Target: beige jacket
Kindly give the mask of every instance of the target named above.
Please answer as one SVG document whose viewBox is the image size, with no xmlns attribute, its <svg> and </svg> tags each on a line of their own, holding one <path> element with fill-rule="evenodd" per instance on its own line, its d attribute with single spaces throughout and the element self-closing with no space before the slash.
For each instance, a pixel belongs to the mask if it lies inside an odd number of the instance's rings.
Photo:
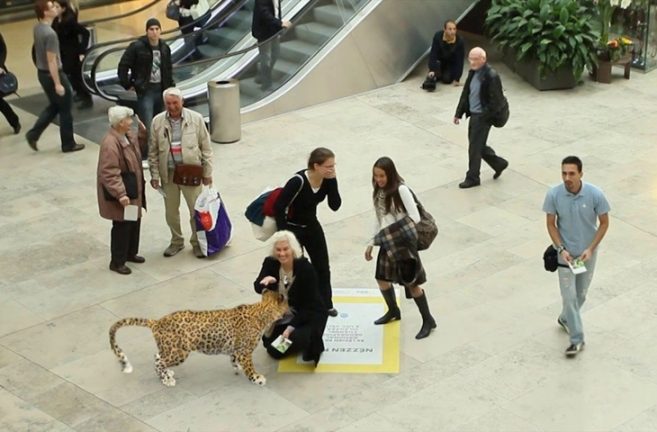
<svg viewBox="0 0 657 432">
<path fill-rule="evenodd" d="M 202 116 L 198 113 L 183 107 L 182 118 L 182 156 L 184 164 L 203 165 L 203 177 L 212 177 L 213 170 L 212 163 L 213 153 L 210 141 L 210 136 Z M 168 183 L 168 163 L 172 133 L 171 126 L 166 111 L 156 115 L 153 119 L 150 133 L 148 161 L 152 180 L 158 180 L 163 184 Z"/>
</svg>

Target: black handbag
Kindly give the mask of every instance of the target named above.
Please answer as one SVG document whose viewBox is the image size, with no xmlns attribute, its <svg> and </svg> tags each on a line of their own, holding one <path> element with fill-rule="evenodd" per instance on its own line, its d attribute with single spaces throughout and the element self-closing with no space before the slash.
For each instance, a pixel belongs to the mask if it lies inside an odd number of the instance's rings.
<svg viewBox="0 0 657 432">
<path fill-rule="evenodd" d="M 180 17 L 180 9 L 178 5 L 177 6 L 175 2 L 176 1 L 172 0 L 167 4 L 166 11 L 166 17 L 170 19 L 178 21 Z"/>
<path fill-rule="evenodd" d="M 508 120 L 510 115 L 509 106 L 507 101 L 505 101 L 504 107 L 498 112 L 493 115 L 491 119 L 491 123 L 494 127 L 499 128 L 504 127 Z"/>
<path fill-rule="evenodd" d="M 136 173 L 133 172 L 128 169 L 128 170 L 121 173 L 122 180 L 126 191 L 126 195 L 127 195 L 129 199 L 133 200 L 138 198 L 138 189 L 137 178 Z M 109 192 L 103 184 L 102 186 L 105 199 L 109 201 L 117 201 L 119 200 Z M 120 152 L 126 166 L 127 168 L 128 165 L 123 152 L 123 147 L 119 145 Z"/>
<path fill-rule="evenodd" d="M 422 85 L 421 88 L 425 90 L 430 92 L 435 91 L 438 78 L 434 75 L 433 77 L 429 76 L 427 76 Z"/>
<path fill-rule="evenodd" d="M 544 265 L 545 270 L 551 272 L 555 272 L 558 267 L 569 267 L 566 265 L 558 263 L 558 253 L 556 249 L 550 244 L 545 251 L 543 255 L 543 259 Z"/>
<path fill-rule="evenodd" d="M 13 73 L 7 71 L 0 75 L 0 97 L 4 97 L 17 92 L 18 86 L 18 82 L 17 78 Z"/>
</svg>

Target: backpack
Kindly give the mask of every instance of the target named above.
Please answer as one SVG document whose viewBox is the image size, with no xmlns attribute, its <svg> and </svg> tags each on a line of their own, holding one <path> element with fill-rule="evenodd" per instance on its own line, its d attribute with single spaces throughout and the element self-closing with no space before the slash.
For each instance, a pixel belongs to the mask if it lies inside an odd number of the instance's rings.
<svg viewBox="0 0 657 432">
<path fill-rule="evenodd" d="M 268 240 L 276 231 L 275 210 L 275 206 L 284 187 L 278 187 L 276 188 L 267 188 L 254 199 L 247 207 L 245 211 L 245 216 L 251 223 L 252 230 L 256 239 L 263 241 Z M 294 174 L 301 179 L 301 186 L 290 202 L 290 204 L 294 201 L 300 192 L 304 185 L 304 178 L 299 174 Z M 290 216 L 289 207 L 288 209 L 288 217 Z"/>
</svg>

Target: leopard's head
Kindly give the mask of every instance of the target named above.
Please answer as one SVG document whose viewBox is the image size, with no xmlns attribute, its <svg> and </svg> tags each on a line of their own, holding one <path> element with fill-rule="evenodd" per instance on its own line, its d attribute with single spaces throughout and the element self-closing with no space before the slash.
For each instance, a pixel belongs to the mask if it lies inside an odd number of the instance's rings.
<svg viewBox="0 0 657 432">
<path fill-rule="evenodd" d="M 277 291 L 273 290 L 264 289 L 262 293 L 262 298 L 261 302 L 265 307 L 266 310 L 271 311 L 274 316 L 273 319 L 276 320 L 280 318 L 288 311 L 289 307 L 288 303 L 284 296 Z"/>
</svg>

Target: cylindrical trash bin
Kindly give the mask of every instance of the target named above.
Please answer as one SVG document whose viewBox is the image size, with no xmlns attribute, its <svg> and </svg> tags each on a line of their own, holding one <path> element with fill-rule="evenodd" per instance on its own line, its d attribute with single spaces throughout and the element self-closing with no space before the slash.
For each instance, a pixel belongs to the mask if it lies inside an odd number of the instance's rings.
<svg viewBox="0 0 657 432">
<path fill-rule="evenodd" d="M 220 143 L 230 143 L 240 140 L 241 136 L 241 124 L 240 103 L 239 82 L 236 78 L 231 80 L 211 81 L 207 83 L 208 87 L 211 141 Z"/>
</svg>

